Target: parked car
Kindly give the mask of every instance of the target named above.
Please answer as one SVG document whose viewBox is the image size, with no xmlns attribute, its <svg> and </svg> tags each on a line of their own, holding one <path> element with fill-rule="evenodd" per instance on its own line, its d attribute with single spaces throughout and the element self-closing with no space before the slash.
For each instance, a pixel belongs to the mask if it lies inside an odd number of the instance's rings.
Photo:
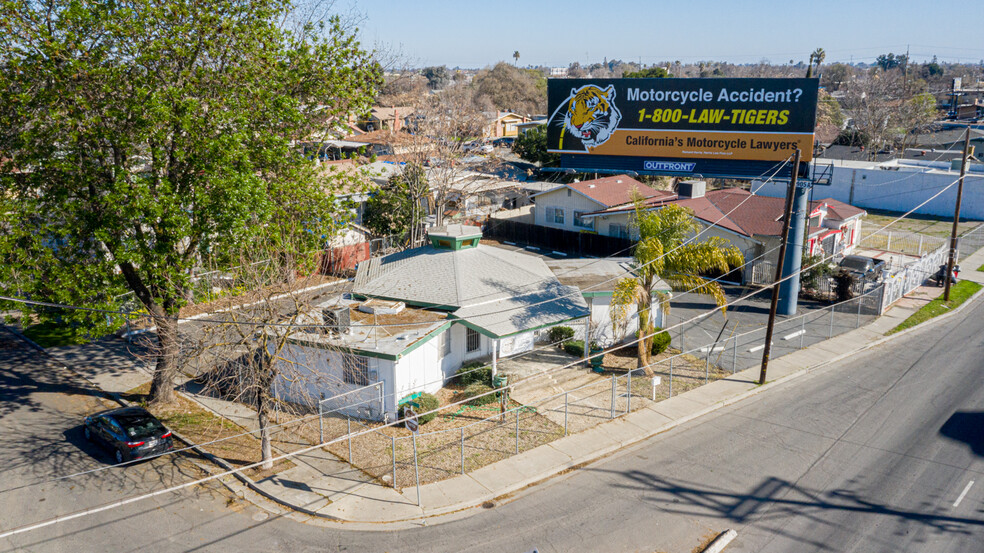
<svg viewBox="0 0 984 553">
<path fill-rule="evenodd" d="M 83 431 L 86 439 L 103 447 L 112 453 L 117 464 L 162 454 L 173 449 L 172 433 L 156 418 L 145 409 L 138 407 L 128 407 L 104 411 L 88 416 L 84 419 Z"/>
<path fill-rule="evenodd" d="M 492 144 L 477 140 L 463 144 L 462 149 L 462 153 L 490 154 L 493 153 L 494 149 Z"/>
<path fill-rule="evenodd" d="M 854 275 L 857 279 L 865 279 L 875 281 L 880 280 L 883 268 L 885 270 L 885 261 L 874 258 L 856 255 L 847 255 L 838 263 L 838 268 L 843 269 Z"/>
<path fill-rule="evenodd" d="M 515 137 L 503 137 L 495 140 L 491 143 L 495 147 L 508 148 L 512 148 L 515 142 Z"/>
</svg>

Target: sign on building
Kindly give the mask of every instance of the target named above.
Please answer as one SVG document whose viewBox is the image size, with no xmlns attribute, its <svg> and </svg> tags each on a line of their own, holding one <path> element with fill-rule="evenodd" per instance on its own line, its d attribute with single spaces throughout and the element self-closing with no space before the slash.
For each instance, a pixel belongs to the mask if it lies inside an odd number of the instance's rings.
<svg viewBox="0 0 984 553">
<path fill-rule="evenodd" d="M 562 154 L 563 167 L 633 170 L 638 172 L 724 174 L 730 170 L 743 175 L 760 167 L 784 161 L 798 148 L 805 162 L 812 158 L 818 94 L 818 79 L 792 78 L 773 79 L 761 78 L 669 79 L 555 79 L 548 81 L 548 151 Z"/>
</svg>

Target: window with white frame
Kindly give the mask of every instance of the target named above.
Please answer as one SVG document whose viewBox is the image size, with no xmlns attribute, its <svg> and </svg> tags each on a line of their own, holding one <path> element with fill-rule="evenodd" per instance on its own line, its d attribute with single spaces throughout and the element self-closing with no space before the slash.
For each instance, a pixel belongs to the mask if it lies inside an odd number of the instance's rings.
<svg viewBox="0 0 984 553">
<path fill-rule="evenodd" d="M 609 223 L 609 236 L 628 239 L 629 235 L 626 225 L 622 224 L 614 223 Z"/>
<path fill-rule="evenodd" d="M 466 328 L 466 352 L 474 352 L 480 350 L 480 334 L 476 331 L 470 328 Z"/>
<path fill-rule="evenodd" d="M 366 386 L 371 383 L 369 365 L 369 359 L 363 356 L 344 354 L 342 358 L 343 381 L 347 384 L 351 384 L 361 386 Z"/>
<path fill-rule="evenodd" d="M 582 216 L 588 212 L 574 211 L 574 217 L 573 222 L 574 226 L 582 228 L 590 229 L 594 228 L 594 219 L 582 219 Z"/>
<path fill-rule="evenodd" d="M 545 212 L 544 221 L 547 223 L 564 224 L 565 215 L 563 208 L 555 207 L 545 207 Z"/>
</svg>

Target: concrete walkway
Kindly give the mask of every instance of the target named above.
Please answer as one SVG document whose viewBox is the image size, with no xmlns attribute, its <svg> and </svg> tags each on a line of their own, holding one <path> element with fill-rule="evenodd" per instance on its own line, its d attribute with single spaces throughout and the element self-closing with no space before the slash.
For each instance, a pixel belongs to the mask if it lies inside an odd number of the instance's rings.
<svg viewBox="0 0 984 553">
<path fill-rule="evenodd" d="M 424 523 L 428 517 L 463 516 L 470 509 L 552 477 L 568 469 L 600 459 L 616 451 L 642 441 L 698 417 L 761 392 L 783 382 L 893 338 L 883 335 L 943 291 L 941 287 L 921 287 L 863 327 L 772 360 L 769 369 L 769 382 L 763 386 L 756 385 L 759 370 L 757 366 L 579 432 L 459 476 L 421 486 L 419 506 L 416 486 L 397 490 L 373 480 L 331 454 L 320 449 L 292 458 L 297 466 L 256 483 L 255 488 L 269 499 L 322 520 L 344 521 L 351 527 L 389 529 Z M 150 380 L 150 366 L 131 357 L 122 342 L 51 349 L 51 354 L 107 391 L 123 392 Z M 194 393 L 190 388 L 182 393 L 216 413 L 248 429 L 255 429 L 255 418 L 249 408 Z M 962 260 L 961 277 L 984 284 L 984 273 L 973 270 L 984 263 L 984 249 Z M 283 513 L 280 508 L 252 493 L 233 480 L 226 484 L 273 511 Z"/>
</svg>

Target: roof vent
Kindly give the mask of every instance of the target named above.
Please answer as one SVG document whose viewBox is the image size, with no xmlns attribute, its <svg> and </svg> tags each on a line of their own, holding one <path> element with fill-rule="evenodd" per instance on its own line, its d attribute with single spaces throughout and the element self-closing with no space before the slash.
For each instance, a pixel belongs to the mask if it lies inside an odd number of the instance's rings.
<svg viewBox="0 0 984 553">
<path fill-rule="evenodd" d="M 616 179 L 616 183 L 619 184 L 623 183 L 622 182 L 622 180 L 620 179 Z"/>
<path fill-rule="evenodd" d="M 592 184 L 590 185 L 589 186 L 590 189 L 596 188 L 596 185 Z"/>
<path fill-rule="evenodd" d="M 329 332 L 344 333 L 348 332 L 350 324 L 350 312 L 348 306 L 333 306 L 322 310 L 322 314 L 325 326 Z"/>
<path fill-rule="evenodd" d="M 685 180 L 678 183 L 678 195 L 681 199 L 686 198 L 699 198 L 705 196 L 706 186 L 706 182 L 698 180 Z"/>
</svg>

